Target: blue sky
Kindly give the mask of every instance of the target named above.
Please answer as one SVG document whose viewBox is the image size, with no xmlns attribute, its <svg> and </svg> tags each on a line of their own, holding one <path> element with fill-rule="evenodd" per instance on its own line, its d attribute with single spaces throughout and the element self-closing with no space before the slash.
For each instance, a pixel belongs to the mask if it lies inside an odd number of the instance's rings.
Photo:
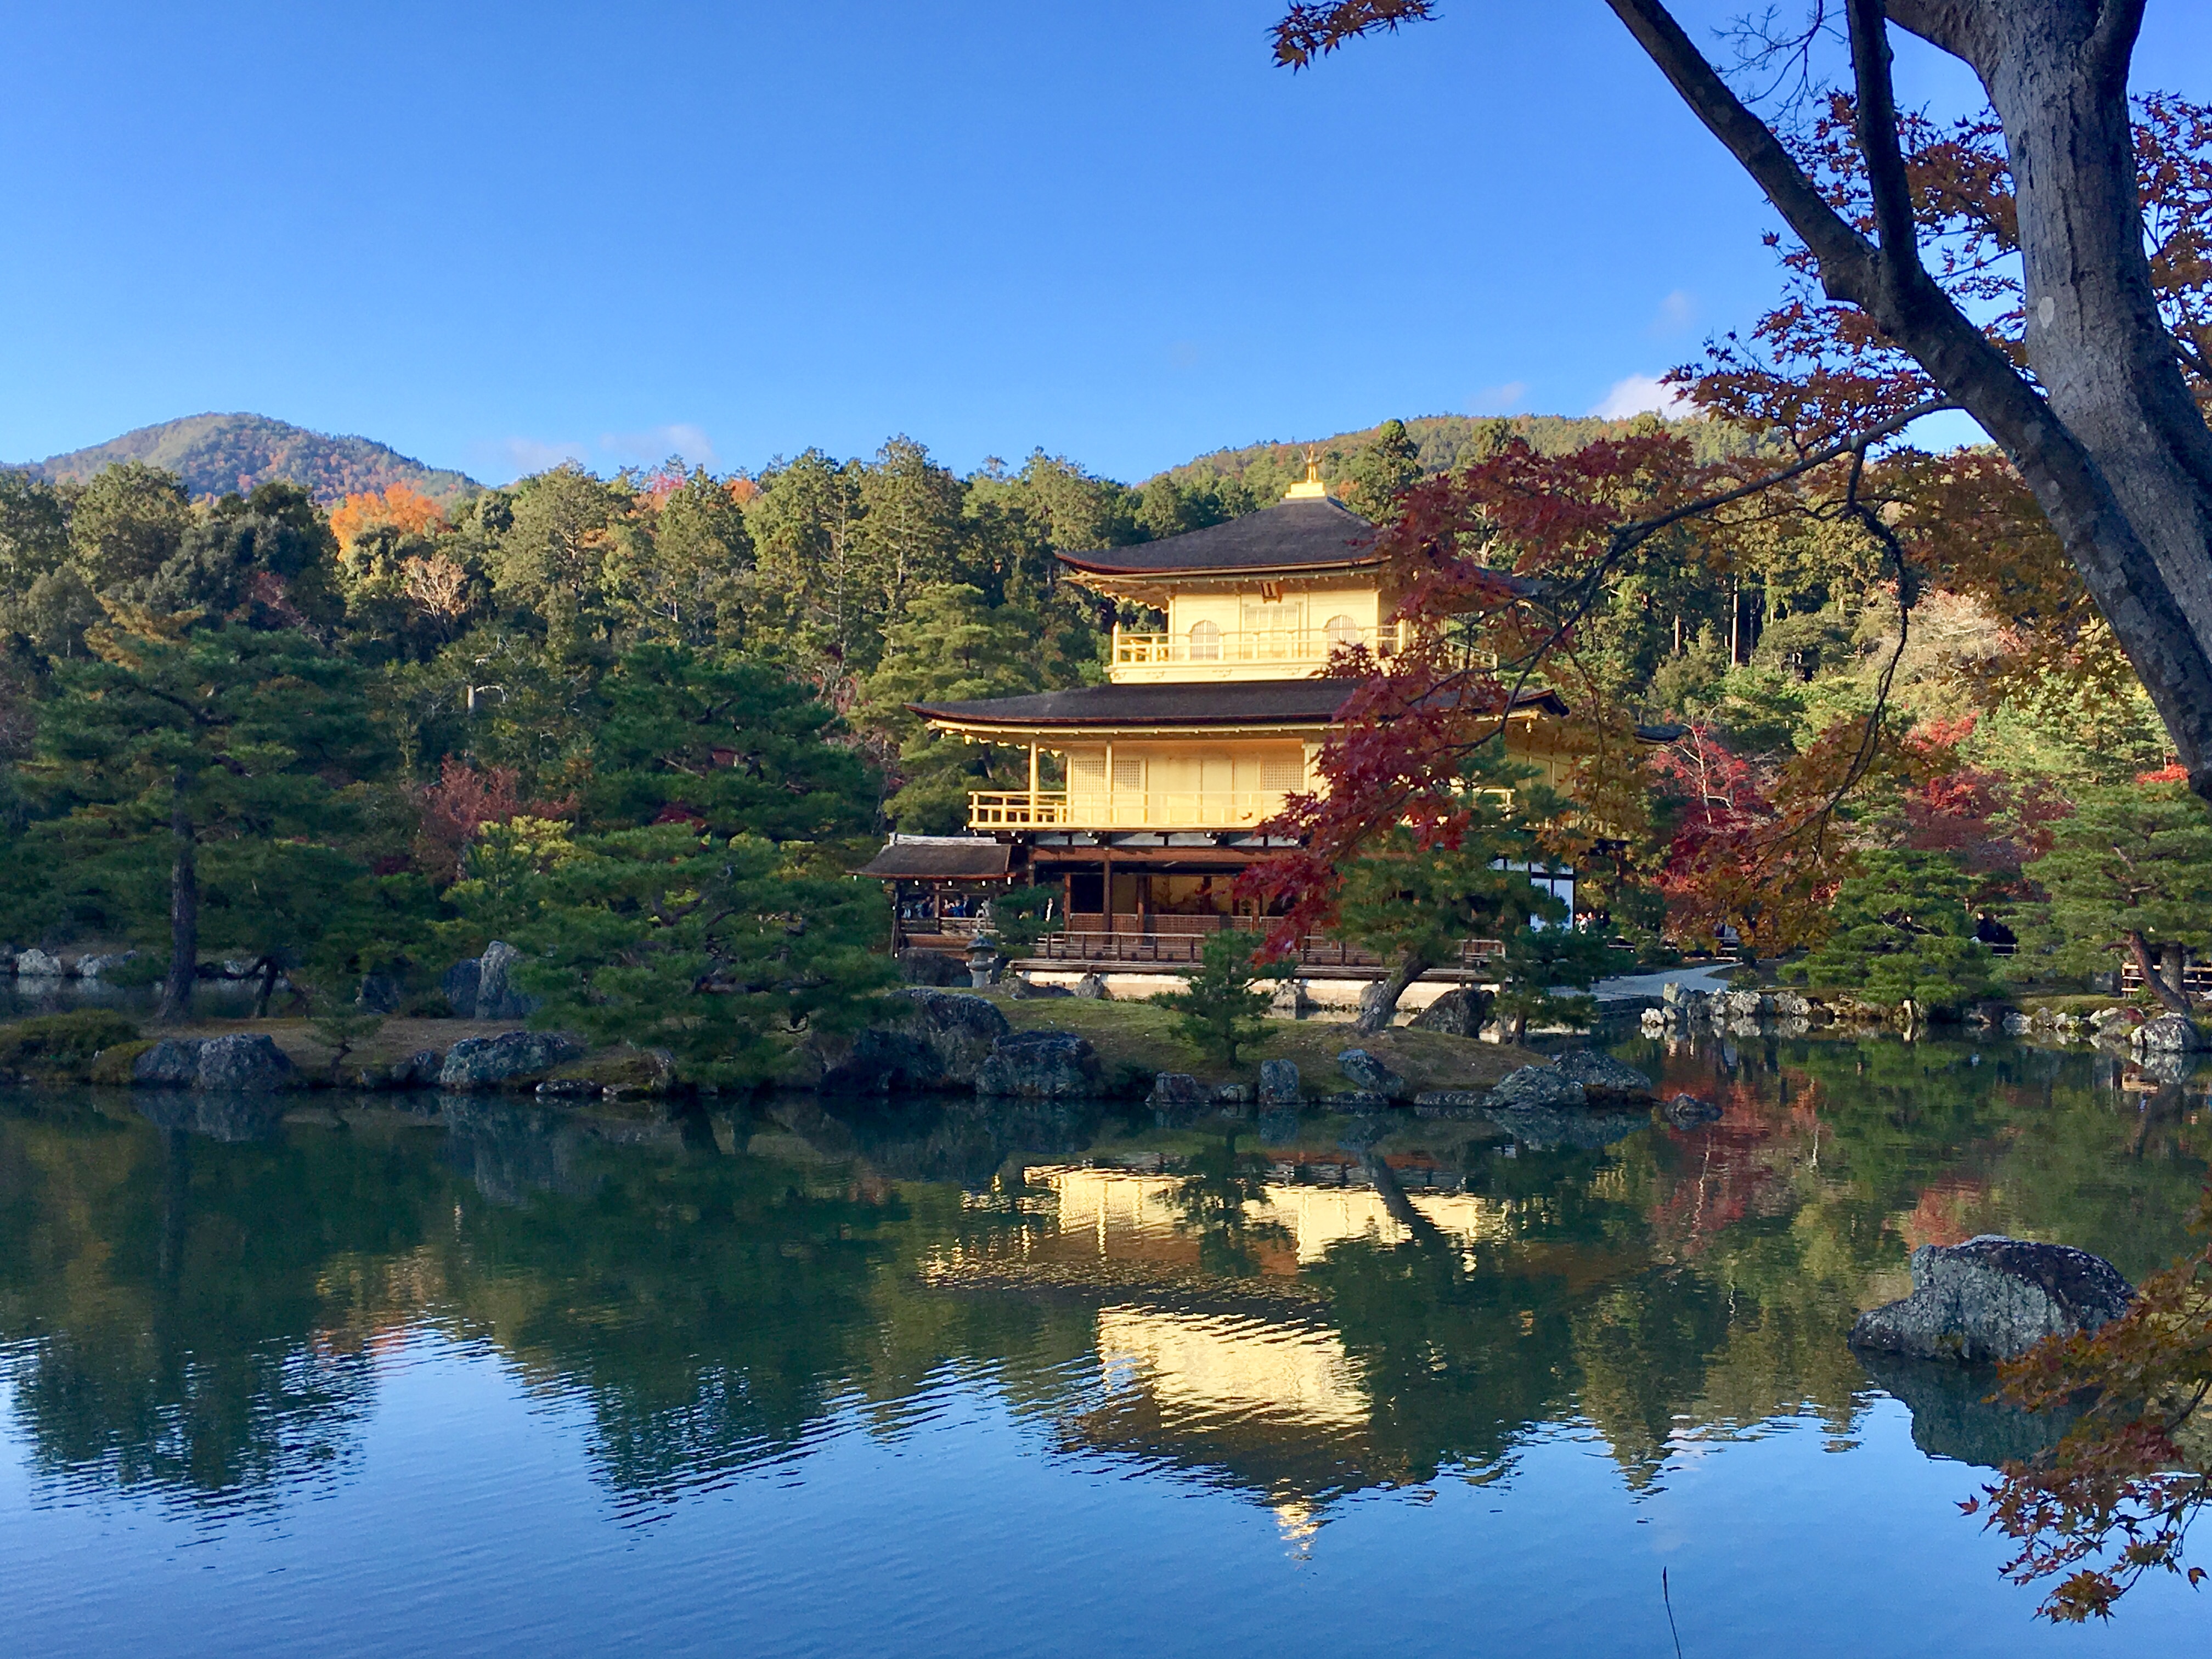
<svg viewBox="0 0 2212 1659">
<path fill-rule="evenodd" d="M 1765 205 L 1598 3 L 1448 0 L 1444 21 L 1352 49 L 1296 77 L 1269 64 L 1270 0 L 813 0 L 813 3 L 110 4 L 21 0 L 10 11 L 0 133 L 13 231 L 0 244 L 0 459 L 33 459 L 201 410 L 252 410 L 325 430 L 361 433 L 493 482 L 572 454 L 603 469 L 678 451 L 726 468 L 816 445 L 852 455 L 905 431 L 961 470 L 1041 447 L 1131 480 L 1221 445 L 1319 435 L 1401 414 L 1617 410 L 1711 332 L 1744 325 L 1776 291 Z M 2212 7 L 2153 0 L 2136 82 L 2212 97 Z M 1899 67 L 1908 99 L 1951 108 L 1973 93 L 1962 70 L 1907 47 Z M 1682 8 L 1703 32 L 1742 3 Z"/>
</svg>

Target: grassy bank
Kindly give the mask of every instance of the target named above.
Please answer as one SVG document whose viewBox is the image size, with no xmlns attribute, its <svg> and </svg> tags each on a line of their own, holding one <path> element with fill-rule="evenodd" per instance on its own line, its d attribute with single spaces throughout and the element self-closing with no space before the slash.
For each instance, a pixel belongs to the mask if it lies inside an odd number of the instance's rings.
<svg viewBox="0 0 2212 1659">
<path fill-rule="evenodd" d="M 1261 1060 L 1283 1059 L 1297 1063 L 1308 1096 L 1342 1093 L 1353 1086 L 1335 1065 L 1336 1054 L 1351 1047 L 1365 1048 L 1407 1078 L 1416 1090 L 1484 1090 L 1518 1066 L 1542 1058 L 1526 1050 L 1402 1028 L 1364 1039 L 1344 1022 L 1269 1020 L 1267 1038 L 1233 1070 L 1209 1062 L 1176 1036 L 1174 1017 L 1150 1003 L 1065 999 L 1017 1000 L 1005 988 L 978 992 L 1000 1009 L 1016 1030 L 1066 1030 L 1087 1038 L 1098 1054 L 1103 1078 L 1120 1091 L 1143 1092 L 1159 1071 L 1189 1073 L 1210 1085 L 1255 1082 Z M 128 1025 L 102 1041 L 97 1060 L 90 1050 L 7 1060 L 9 1035 L 36 1021 L 0 1024 L 0 1069 L 21 1069 L 51 1080 L 128 1083 L 130 1061 L 155 1038 L 261 1035 L 270 1037 L 312 1085 L 331 1081 L 337 1053 L 305 1018 L 276 1017 L 257 1019 L 216 1019 L 165 1029 L 141 1022 L 135 1042 L 123 1036 Z M 444 1051 L 465 1038 L 495 1036 L 518 1028 L 518 1022 L 392 1018 L 358 1041 L 346 1054 L 341 1071 L 349 1079 L 363 1071 L 383 1071 L 420 1049 Z"/>
</svg>

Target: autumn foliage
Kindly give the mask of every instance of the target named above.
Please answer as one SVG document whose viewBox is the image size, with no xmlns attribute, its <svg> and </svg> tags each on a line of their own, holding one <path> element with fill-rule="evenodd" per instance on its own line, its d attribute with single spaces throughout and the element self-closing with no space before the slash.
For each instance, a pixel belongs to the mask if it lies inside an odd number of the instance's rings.
<svg viewBox="0 0 2212 1659">
<path fill-rule="evenodd" d="M 573 817 L 578 804 L 572 799 L 553 801 L 525 801 L 519 790 L 519 775 L 514 769 L 497 767 L 479 769 L 471 760 L 449 755 L 441 761 L 439 780 L 417 790 L 419 817 L 416 857 L 423 868 L 441 880 L 459 874 L 467 850 L 486 824 L 503 824 L 520 816 L 544 820 Z"/>
<path fill-rule="evenodd" d="M 383 490 L 349 494 L 330 514 L 331 529 L 341 549 L 350 545 L 369 530 L 388 526 L 406 536 L 427 536 L 444 523 L 444 509 L 434 501 L 403 483 L 393 483 Z"/>
<path fill-rule="evenodd" d="M 2206 1570 L 2184 1565 L 2182 1549 L 2190 1522 L 2212 1498 L 2212 1452 L 2198 1415 L 2212 1392 L 2212 1248 L 2143 1281 L 2128 1313 L 2092 1334 L 2045 1340 L 2002 1369 L 2005 1397 L 2032 1411 L 2080 1411 L 2080 1415 L 2051 1453 L 2031 1464 L 2007 1464 L 2004 1480 L 1962 1505 L 2021 1547 L 2006 1570 L 2023 1584 L 2061 1576 L 2040 1608 L 2046 1617 L 2069 1623 L 2109 1617 L 2118 1597 L 2147 1573 L 2164 1571 L 2200 1584 Z M 2194 1224 L 2200 1231 L 2212 1225 L 2212 1190 L 2208 1190 Z"/>
</svg>

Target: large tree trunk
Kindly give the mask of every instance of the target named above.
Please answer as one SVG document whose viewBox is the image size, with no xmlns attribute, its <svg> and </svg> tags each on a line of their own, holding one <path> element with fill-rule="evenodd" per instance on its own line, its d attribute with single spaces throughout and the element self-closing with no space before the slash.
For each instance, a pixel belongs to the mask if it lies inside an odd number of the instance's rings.
<svg viewBox="0 0 2212 1659">
<path fill-rule="evenodd" d="M 2165 1008 L 2186 1016 L 2193 1011 L 2178 967 L 2172 981 L 2162 972 L 2148 941 L 2140 931 L 2130 930 L 2124 942 L 2147 987 Z"/>
<path fill-rule="evenodd" d="M 180 782 L 175 794 L 171 823 L 173 848 L 171 898 L 172 947 L 169 968 L 157 1017 L 163 1023 L 179 1023 L 189 1019 L 197 972 L 198 906 L 194 828 Z"/>
<path fill-rule="evenodd" d="M 1363 993 L 1354 1028 L 1361 1035 L 1371 1036 L 1389 1029 L 1405 989 L 1436 964 L 1417 951 L 1401 951 L 1385 979 L 1370 986 Z"/>
<path fill-rule="evenodd" d="M 2021 472 L 2150 695 L 2197 793 L 2212 796 L 2212 434 L 2195 405 L 2154 300 L 2137 196 L 2126 86 L 2142 0 L 1846 0 L 1861 133 L 1880 240 L 1877 246 L 1831 210 L 1764 124 L 1738 100 L 1658 0 L 1609 0 L 1613 9 L 1700 118 L 1747 169 L 1815 256 L 1827 295 L 1858 307 L 1992 436 Z M 1891 21 L 1972 66 L 1987 89 L 2005 134 L 2014 177 L 2025 279 L 2031 383 L 1950 300 L 1922 265 L 1896 134 L 1886 24 Z"/>
<path fill-rule="evenodd" d="M 253 1008 L 253 1018 L 265 1018 L 280 969 L 277 957 L 273 953 L 263 957 L 258 965 L 260 981 Z"/>
</svg>

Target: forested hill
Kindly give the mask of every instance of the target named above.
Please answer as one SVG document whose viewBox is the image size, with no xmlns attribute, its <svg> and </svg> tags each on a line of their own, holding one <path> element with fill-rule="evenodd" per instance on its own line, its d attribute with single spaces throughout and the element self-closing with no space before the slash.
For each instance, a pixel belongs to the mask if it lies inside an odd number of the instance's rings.
<svg viewBox="0 0 2212 1659">
<path fill-rule="evenodd" d="M 1486 435 L 1502 427 L 1525 439 L 1541 454 L 1565 453 L 1602 438 L 1623 436 L 1654 416 L 1623 420 L 1544 415 L 1524 415 L 1495 417 L 1445 415 L 1407 418 L 1403 424 L 1419 447 L 1419 460 L 1425 472 L 1446 471 L 1483 452 Z M 1346 471 L 1352 459 L 1375 442 L 1381 428 L 1377 426 L 1310 441 L 1262 442 L 1208 453 L 1169 470 L 1163 476 L 1185 486 L 1224 478 L 1242 481 L 1262 498 L 1272 498 L 1303 474 L 1307 449 L 1315 450 L 1325 477 L 1333 481 Z M 1669 422 L 1687 436 L 1699 461 L 1715 459 L 1749 447 L 1741 434 L 1711 421 Z"/>
<path fill-rule="evenodd" d="M 258 414 L 209 412 L 141 428 L 100 445 L 32 463 L 27 470 L 54 482 L 84 481 L 111 464 L 136 459 L 176 472 L 194 497 L 216 497 L 273 480 L 299 483 L 328 507 L 352 493 L 382 490 L 394 483 L 404 484 L 447 506 L 479 490 L 482 486 L 459 471 L 431 468 L 368 438 L 324 434 Z"/>
</svg>

